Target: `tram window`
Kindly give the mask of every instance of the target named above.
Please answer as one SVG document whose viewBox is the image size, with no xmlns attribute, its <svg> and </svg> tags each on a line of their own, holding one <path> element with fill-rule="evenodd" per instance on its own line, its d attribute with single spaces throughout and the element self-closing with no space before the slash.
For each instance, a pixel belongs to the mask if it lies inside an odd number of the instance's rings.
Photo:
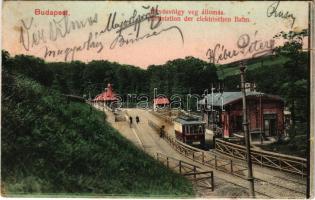
<svg viewBox="0 0 315 200">
<path fill-rule="evenodd" d="M 202 125 L 199 125 L 198 128 L 198 134 L 203 134 L 203 130 Z"/>
</svg>

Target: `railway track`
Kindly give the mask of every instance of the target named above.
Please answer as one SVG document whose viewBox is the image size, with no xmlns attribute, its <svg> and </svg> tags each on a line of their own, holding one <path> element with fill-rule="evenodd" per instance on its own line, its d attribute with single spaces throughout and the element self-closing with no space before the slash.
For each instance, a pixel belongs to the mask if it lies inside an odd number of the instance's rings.
<svg viewBox="0 0 315 200">
<path fill-rule="evenodd" d="M 304 182 L 300 181 L 294 180 L 287 178 L 276 176 L 273 177 L 280 178 L 289 182 L 300 184 L 306 186 L 307 184 L 306 185 L 306 180 L 302 181 Z"/>
<path fill-rule="evenodd" d="M 247 169 L 246 165 L 243 161 L 225 156 L 221 155 L 221 153 L 212 153 L 205 151 L 183 144 L 167 134 L 165 140 L 167 140 L 173 148 L 186 157 L 204 166 L 209 167 L 214 170 L 220 171 L 246 181 Z M 255 192 L 269 198 L 281 198 L 285 197 L 296 198 L 306 198 L 306 184 L 292 178 L 283 178 L 277 174 L 282 173 L 278 171 L 270 172 L 275 174 L 266 173 L 267 168 L 260 168 L 262 169 L 255 168 L 254 172 L 255 182 Z M 248 188 L 243 185 L 247 183 L 242 184 L 238 184 L 234 182 L 227 180 L 225 180 L 230 182 L 243 188 Z M 156 129 L 156 125 L 152 124 L 151 125 L 152 128 Z M 269 171 L 272 169 L 268 169 Z"/>
<path fill-rule="evenodd" d="M 280 194 L 286 193 L 285 194 L 289 193 L 292 198 L 302 198 L 305 196 L 303 192 L 294 190 L 291 189 L 293 188 L 289 188 L 282 186 L 278 185 L 262 179 L 255 179 L 255 191 L 256 197 L 263 198 L 277 198 L 284 197 Z M 215 180 L 223 180 L 223 181 L 241 188 L 248 190 L 247 183 L 248 185 L 247 179 L 241 176 L 233 176 L 236 178 L 231 179 L 229 175 L 231 175 L 230 174 L 220 170 L 215 169 L 207 165 L 203 165 L 202 163 L 196 162 L 192 162 L 195 163 L 201 167 L 206 167 L 206 169 L 210 169 L 214 171 L 215 173 Z"/>
<path fill-rule="evenodd" d="M 261 172 L 256 170 L 254 175 L 255 179 L 255 192 L 269 198 L 277 198 L 282 197 L 282 194 L 289 197 L 304 198 L 306 197 L 306 184 L 301 184 L 286 178 L 275 176 Z M 244 181 L 247 181 L 245 172 L 243 175 L 237 174 L 232 174 L 226 170 L 224 170 L 221 168 L 217 168 L 218 171 L 235 176 Z M 228 180 L 225 180 L 236 185 L 240 186 L 240 187 L 248 189 L 248 188 L 234 182 L 232 182 Z M 206 164 L 205 166 L 215 169 L 213 166 Z M 219 158 L 218 159 L 218 165 L 220 165 L 221 164 Z M 267 179 L 265 178 L 261 178 L 263 177 L 267 177 Z M 201 164 L 203 163 L 197 162 Z"/>
<path fill-rule="evenodd" d="M 282 189 L 289 190 L 289 191 L 303 195 L 306 195 L 306 191 L 303 191 L 294 189 L 281 185 L 274 183 L 270 181 L 264 180 L 259 178 L 255 178 L 255 184 L 259 184 L 266 183 L 272 185 L 276 187 L 278 187 Z"/>
<path fill-rule="evenodd" d="M 264 197 L 270 198 L 274 198 L 274 197 L 269 195 L 264 192 L 255 190 L 256 197 L 266 198 Z M 240 184 L 238 184 L 234 182 L 229 181 L 229 180 L 216 177 L 218 179 L 224 180 L 224 181 L 228 183 L 244 189 L 248 190 L 248 187 L 246 187 Z M 261 196 L 258 196 L 259 195 Z"/>
<path fill-rule="evenodd" d="M 295 192 L 301 194 L 306 195 L 306 188 L 307 184 L 305 178 L 304 181 L 299 181 L 297 176 L 283 172 L 286 177 L 275 175 L 280 173 L 278 171 L 274 171 L 270 173 L 270 169 L 267 169 L 259 166 L 253 165 L 254 171 L 254 175 L 255 181 L 257 184 L 261 184 L 266 183 L 270 185 Z M 223 157 L 225 159 L 231 159 L 231 157 L 215 152 L 212 151 L 212 154 Z M 243 161 L 237 159 L 233 159 L 233 162 L 235 162 L 246 167 Z M 245 175 L 243 179 L 246 179 Z"/>
</svg>

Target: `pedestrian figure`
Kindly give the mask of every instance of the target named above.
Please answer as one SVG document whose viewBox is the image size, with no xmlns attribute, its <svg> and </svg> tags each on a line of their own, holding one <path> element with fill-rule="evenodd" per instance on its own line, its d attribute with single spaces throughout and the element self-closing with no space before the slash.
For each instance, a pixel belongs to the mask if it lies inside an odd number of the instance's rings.
<svg viewBox="0 0 315 200">
<path fill-rule="evenodd" d="M 136 116 L 136 123 L 138 124 L 140 121 L 139 116 Z"/>
<path fill-rule="evenodd" d="M 160 129 L 160 138 L 163 138 L 165 134 L 165 129 L 164 131 L 165 126 L 163 124 L 162 127 Z"/>
<path fill-rule="evenodd" d="M 132 119 L 131 115 L 129 118 L 130 123 L 130 127 L 131 129 L 133 119 Z"/>
</svg>

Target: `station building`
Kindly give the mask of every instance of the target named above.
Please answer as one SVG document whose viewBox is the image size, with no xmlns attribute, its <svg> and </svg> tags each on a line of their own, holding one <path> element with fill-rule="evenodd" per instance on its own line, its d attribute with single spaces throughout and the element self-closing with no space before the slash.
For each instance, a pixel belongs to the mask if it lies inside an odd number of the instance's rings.
<svg viewBox="0 0 315 200">
<path fill-rule="evenodd" d="M 203 120 L 205 121 L 208 128 L 213 129 L 219 128 L 223 137 L 227 138 L 240 135 L 243 136 L 243 119 L 242 92 L 224 92 L 222 93 L 216 93 L 210 94 L 200 101 L 199 104 L 202 110 Z M 246 92 L 247 117 L 249 124 L 249 129 L 251 137 L 252 138 L 263 136 L 268 137 L 278 137 L 284 133 L 284 100 L 278 96 L 254 91 Z"/>
</svg>

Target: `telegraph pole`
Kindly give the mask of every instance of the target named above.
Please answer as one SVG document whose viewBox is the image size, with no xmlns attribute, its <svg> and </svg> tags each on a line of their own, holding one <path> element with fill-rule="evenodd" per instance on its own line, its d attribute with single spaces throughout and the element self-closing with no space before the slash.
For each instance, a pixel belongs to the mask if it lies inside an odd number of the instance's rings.
<svg viewBox="0 0 315 200">
<path fill-rule="evenodd" d="M 213 84 L 211 84 L 211 110 L 212 124 L 212 129 L 214 130 L 215 119 L 213 118 L 215 118 L 213 106 L 214 106 L 214 93 L 215 87 L 214 89 Z"/>
<path fill-rule="evenodd" d="M 249 182 L 249 191 L 250 197 L 254 198 L 255 196 L 254 185 L 254 181 L 252 169 L 251 151 L 250 148 L 250 139 L 248 125 L 247 117 L 246 102 L 245 80 L 245 71 L 246 67 L 244 65 L 242 61 L 240 64 L 241 88 L 242 92 L 243 112 L 243 127 L 245 135 L 246 153 L 247 162 L 248 168 L 248 174 L 247 179 Z"/>
</svg>

